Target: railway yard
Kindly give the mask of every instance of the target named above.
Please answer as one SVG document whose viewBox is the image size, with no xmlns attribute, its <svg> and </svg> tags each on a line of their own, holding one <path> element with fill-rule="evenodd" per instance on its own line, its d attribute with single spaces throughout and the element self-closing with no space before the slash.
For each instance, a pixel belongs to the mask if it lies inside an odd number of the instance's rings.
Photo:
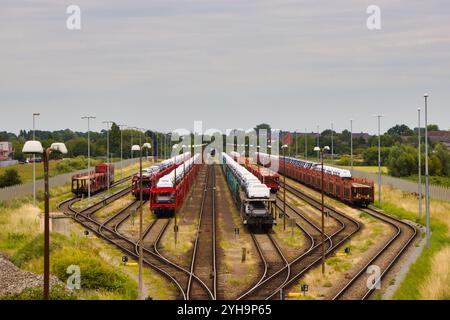
<svg viewBox="0 0 450 320">
<path fill-rule="evenodd" d="M 306 177 L 294 174 L 285 167 L 276 175 L 270 172 L 271 184 L 263 184 L 263 179 L 245 170 L 246 165 L 239 159 L 224 154 L 211 164 L 197 164 L 190 155 L 166 160 L 146 170 L 146 177 L 141 179 L 146 186 L 139 185 L 139 178 L 137 174 L 110 183 L 112 192 L 101 191 L 90 201 L 84 197 L 74 196 L 60 203 L 58 209 L 82 227 L 85 233 L 103 239 L 123 253 L 124 262 L 138 261 L 141 247 L 144 268 L 156 273 L 165 286 L 168 299 L 183 300 L 355 300 L 382 299 L 385 293 L 396 281 L 399 270 L 409 267 L 409 258 L 420 244 L 421 232 L 419 226 L 409 221 L 401 220 L 370 205 L 359 206 L 356 202 L 340 201 L 338 197 L 325 195 L 322 216 L 321 192 L 310 184 L 302 183 L 300 177 Z M 143 215 L 141 239 L 138 228 L 141 191 Z M 359 201 L 367 201 L 370 192 L 361 191 L 353 197 Z M 341 177 L 328 177 L 337 187 Z M 146 283 L 148 299 L 158 298 L 148 294 L 151 283 Z M 252 173 L 258 173 L 258 164 L 252 164 Z M 163 167 L 164 175 L 157 174 Z M 166 177 L 170 183 L 164 186 Z"/>
</svg>

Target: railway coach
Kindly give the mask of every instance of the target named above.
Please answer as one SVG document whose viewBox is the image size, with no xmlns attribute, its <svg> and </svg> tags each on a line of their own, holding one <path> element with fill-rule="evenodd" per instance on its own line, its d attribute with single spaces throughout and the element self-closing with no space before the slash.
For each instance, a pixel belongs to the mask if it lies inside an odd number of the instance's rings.
<svg viewBox="0 0 450 320">
<path fill-rule="evenodd" d="M 159 179 L 167 174 L 173 170 L 185 161 L 190 158 L 190 153 L 188 152 L 183 154 L 161 162 L 148 168 L 143 169 L 142 177 L 143 193 L 143 198 L 147 200 L 150 198 L 151 190 L 156 184 Z M 139 174 L 135 174 L 132 179 L 132 194 L 136 199 L 140 199 L 140 178 Z"/>
<path fill-rule="evenodd" d="M 83 196 L 88 195 L 89 189 L 89 180 L 90 182 L 90 190 L 91 194 L 97 193 L 106 189 L 114 183 L 114 164 L 109 164 L 103 163 L 96 166 L 94 171 L 73 175 L 71 180 L 72 182 L 72 192 L 79 197 Z"/>
<path fill-rule="evenodd" d="M 196 154 L 196 155 L 175 168 L 169 173 L 159 179 L 156 184 L 151 190 L 150 203 L 150 209 L 158 216 L 170 216 L 174 214 L 176 209 L 180 208 L 192 182 L 199 170 L 200 154 Z"/>
<path fill-rule="evenodd" d="M 350 204 L 364 207 L 374 202 L 374 185 L 373 181 L 353 177 L 349 170 L 324 165 L 324 192 L 328 195 Z M 270 155 L 263 153 L 255 153 L 257 163 L 278 167 L 280 173 L 307 186 L 311 187 L 319 191 L 321 190 L 322 177 L 321 173 L 322 167 L 320 163 L 287 157 L 282 157 Z"/>
<path fill-rule="evenodd" d="M 275 218 L 271 211 L 272 206 L 276 200 L 271 197 L 270 188 L 260 182 L 258 178 L 237 162 L 230 156 L 222 152 L 222 168 L 234 200 L 240 212 L 244 225 L 257 229 L 266 230 L 270 230 L 273 226 L 275 222 Z"/>
</svg>

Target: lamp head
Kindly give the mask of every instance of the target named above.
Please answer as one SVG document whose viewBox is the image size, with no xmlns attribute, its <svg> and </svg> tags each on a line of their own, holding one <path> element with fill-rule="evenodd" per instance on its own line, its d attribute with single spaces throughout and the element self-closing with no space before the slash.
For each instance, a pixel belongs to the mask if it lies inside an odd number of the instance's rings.
<svg viewBox="0 0 450 320">
<path fill-rule="evenodd" d="M 138 145 L 133 145 L 131 149 L 132 152 L 136 151 L 140 151 L 140 146 Z"/>
<path fill-rule="evenodd" d="M 50 148 L 53 151 L 57 151 L 63 154 L 67 154 L 68 152 L 66 145 L 63 143 L 53 143 Z"/>
<path fill-rule="evenodd" d="M 318 151 L 316 152 L 321 151 L 320 147 L 316 147 L 318 146 L 314 147 L 314 151 Z"/>
<path fill-rule="evenodd" d="M 324 150 L 329 151 L 330 149 L 330 147 L 329 146 L 325 146 L 324 149 Z"/>
<path fill-rule="evenodd" d="M 31 141 L 27 141 L 24 145 L 22 151 L 23 153 L 36 154 L 42 154 L 43 152 L 43 148 L 41 142 L 32 140 Z"/>
<path fill-rule="evenodd" d="M 143 148 L 150 149 L 152 148 L 151 144 L 149 143 L 144 143 L 143 146 Z"/>
<path fill-rule="evenodd" d="M 424 96 L 426 98 L 430 95 L 427 93 L 425 93 Z"/>
<path fill-rule="evenodd" d="M 286 145 L 284 145 L 280 148 L 284 149 L 289 147 L 285 144 Z"/>
</svg>

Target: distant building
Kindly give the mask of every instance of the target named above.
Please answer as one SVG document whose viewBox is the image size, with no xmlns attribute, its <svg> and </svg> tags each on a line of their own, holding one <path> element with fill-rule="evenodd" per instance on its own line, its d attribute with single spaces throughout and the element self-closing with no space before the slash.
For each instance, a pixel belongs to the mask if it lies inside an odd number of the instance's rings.
<svg viewBox="0 0 450 320">
<path fill-rule="evenodd" d="M 368 133 L 364 133 L 363 132 L 359 133 L 353 133 L 353 139 L 357 139 L 362 138 L 366 143 L 369 141 L 370 135 Z"/>
<path fill-rule="evenodd" d="M 448 147 L 450 147 L 450 131 L 429 131 L 428 134 L 429 140 L 436 143 L 440 142 L 447 146 Z"/>
<path fill-rule="evenodd" d="M 0 167 L 5 167 L 17 164 L 18 162 L 17 160 L 13 160 L 12 158 L 14 151 L 13 147 L 11 142 L 4 142 L 0 141 Z"/>
<path fill-rule="evenodd" d="M 11 142 L 4 142 L 0 141 L 0 161 L 5 161 L 12 160 L 13 149 L 12 144 Z"/>
</svg>

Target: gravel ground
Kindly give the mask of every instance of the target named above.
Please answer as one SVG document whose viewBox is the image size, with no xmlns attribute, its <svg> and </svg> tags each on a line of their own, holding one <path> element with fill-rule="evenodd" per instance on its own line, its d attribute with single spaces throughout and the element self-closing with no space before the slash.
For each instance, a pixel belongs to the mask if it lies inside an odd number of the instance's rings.
<svg viewBox="0 0 450 320">
<path fill-rule="evenodd" d="M 33 273 L 26 271 L 22 270 L 14 265 L 7 257 L 0 253 L 0 296 L 2 295 L 20 293 L 25 289 L 34 287 L 43 286 L 43 275 L 37 275 Z M 56 284 L 62 284 L 56 277 L 51 276 L 50 281 L 52 286 Z"/>
</svg>

